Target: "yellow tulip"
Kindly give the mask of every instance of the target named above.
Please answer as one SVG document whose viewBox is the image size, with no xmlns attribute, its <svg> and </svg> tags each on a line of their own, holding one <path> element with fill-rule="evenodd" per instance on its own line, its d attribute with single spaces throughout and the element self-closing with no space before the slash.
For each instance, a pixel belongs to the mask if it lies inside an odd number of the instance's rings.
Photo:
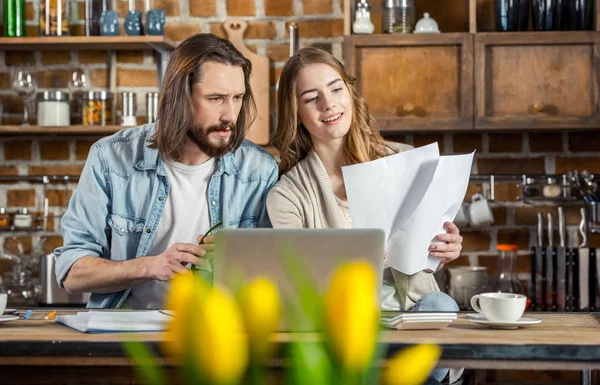
<svg viewBox="0 0 600 385">
<path fill-rule="evenodd" d="M 227 385 L 237 383 L 244 374 L 248 360 L 248 343 L 243 324 L 242 315 L 232 296 L 218 288 L 214 288 L 208 292 L 203 302 L 192 308 L 192 319 L 195 333 L 192 341 L 193 361 L 201 374 L 211 385 Z"/>
<path fill-rule="evenodd" d="M 260 362 L 266 359 L 269 355 L 271 345 L 269 339 L 271 333 L 277 331 L 280 317 L 280 299 L 277 287 L 271 280 L 264 278 L 258 278 L 243 288 L 242 289 L 239 296 L 239 301 L 249 339 L 250 349 L 252 358 Z"/>
<path fill-rule="evenodd" d="M 193 274 L 178 274 L 171 282 L 171 284 L 168 295 L 166 308 L 174 312 L 174 316 L 169 322 L 164 337 L 164 348 L 168 355 L 177 360 L 181 359 L 185 350 L 185 342 L 189 337 L 191 330 L 189 323 L 189 314 L 194 298 L 204 298 L 208 289 L 207 285 Z"/>
<path fill-rule="evenodd" d="M 436 365 L 441 353 L 440 347 L 436 345 L 424 344 L 410 347 L 399 352 L 389 360 L 382 375 L 382 383 L 385 385 L 420 385 L 424 383 L 432 370 Z"/>
<path fill-rule="evenodd" d="M 352 262 L 340 267 L 335 273 L 325 297 L 325 320 L 328 336 L 336 358 L 345 369 L 355 372 L 365 370 L 373 358 L 377 338 L 379 321 L 378 306 L 375 299 L 376 281 L 375 273 L 371 265 L 364 262 Z"/>
</svg>

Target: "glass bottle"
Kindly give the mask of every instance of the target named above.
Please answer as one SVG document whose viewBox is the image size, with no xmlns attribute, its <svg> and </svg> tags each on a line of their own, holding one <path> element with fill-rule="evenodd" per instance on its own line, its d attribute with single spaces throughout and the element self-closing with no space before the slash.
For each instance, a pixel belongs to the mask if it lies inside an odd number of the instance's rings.
<svg viewBox="0 0 600 385">
<path fill-rule="evenodd" d="M 67 0 L 40 0 L 39 7 L 39 18 L 40 36 L 69 36 L 69 4 Z"/>
<path fill-rule="evenodd" d="M 111 2 L 107 0 L 85 0 L 84 7 L 85 5 L 85 36 L 100 36 L 100 18 L 103 12 L 110 11 L 111 9 Z"/>
<path fill-rule="evenodd" d="M 0 207 L 0 228 L 5 228 L 10 226 L 10 217 L 8 213 L 6 212 L 6 208 L 2 207 Z"/>
<path fill-rule="evenodd" d="M 526 294 L 523 286 L 517 275 L 516 268 L 518 246 L 513 244 L 497 244 L 498 270 L 498 274 L 497 291 L 502 292 L 521 294 Z"/>
<path fill-rule="evenodd" d="M 9 37 L 25 37 L 25 0 L 4 0 L 3 8 L 4 36 Z"/>
</svg>

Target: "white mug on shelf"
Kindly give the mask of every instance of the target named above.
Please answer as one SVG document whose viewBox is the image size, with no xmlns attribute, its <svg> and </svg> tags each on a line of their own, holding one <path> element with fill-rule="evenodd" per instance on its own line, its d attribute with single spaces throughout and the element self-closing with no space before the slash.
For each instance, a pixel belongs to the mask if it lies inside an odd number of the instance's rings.
<svg viewBox="0 0 600 385">
<path fill-rule="evenodd" d="M 469 216 L 469 221 L 471 226 L 475 227 L 487 225 L 492 224 L 494 221 L 493 214 L 490 207 L 487 199 L 480 193 L 477 193 L 472 196 L 472 200 L 468 210 Z"/>
</svg>

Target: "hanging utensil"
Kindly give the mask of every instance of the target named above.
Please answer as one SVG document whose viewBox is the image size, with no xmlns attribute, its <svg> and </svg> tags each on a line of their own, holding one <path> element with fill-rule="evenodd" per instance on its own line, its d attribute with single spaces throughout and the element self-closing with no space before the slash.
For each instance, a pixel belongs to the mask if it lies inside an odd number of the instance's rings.
<svg viewBox="0 0 600 385">
<path fill-rule="evenodd" d="M 531 257 L 531 297 L 532 301 L 531 308 L 534 310 L 538 310 L 542 303 L 542 298 L 543 296 L 542 291 L 544 287 L 543 285 L 544 277 L 543 279 L 542 269 L 543 261 L 545 257 L 545 249 L 543 246 L 543 215 L 539 211 L 537 214 L 537 244 L 532 248 Z"/>
<path fill-rule="evenodd" d="M 580 210 L 581 219 L 579 225 L 579 230 L 582 240 L 578 250 L 577 256 L 575 260 L 574 272 L 575 272 L 573 280 L 575 302 L 577 305 L 577 310 L 582 311 L 588 308 L 589 304 L 589 265 L 590 251 L 588 241 L 588 231 L 587 222 L 586 207 L 582 207 Z"/>
<path fill-rule="evenodd" d="M 558 219 L 559 241 L 559 246 L 557 247 L 556 260 L 556 266 L 555 270 L 556 274 L 556 300 L 555 302 L 556 310 L 560 311 L 564 311 L 566 307 L 566 298 L 567 294 L 566 287 L 567 264 L 566 239 L 566 227 L 564 211 L 564 207 L 558 207 Z"/>
</svg>

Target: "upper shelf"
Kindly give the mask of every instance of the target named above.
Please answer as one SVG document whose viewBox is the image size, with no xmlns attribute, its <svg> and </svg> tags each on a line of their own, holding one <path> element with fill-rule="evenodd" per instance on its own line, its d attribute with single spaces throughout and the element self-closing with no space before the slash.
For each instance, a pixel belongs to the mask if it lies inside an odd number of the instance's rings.
<svg viewBox="0 0 600 385">
<path fill-rule="evenodd" d="M 0 50 L 73 50 L 77 49 L 94 50 L 147 50 L 152 49 L 163 50 L 171 50 L 176 48 L 175 42 L 162 36 L 63 36 L 59 37 L 32 37 L 10 38 L 4 37 L 0 38 Z"/>
<path fill-rule="evenodd" d="M 24 126 L 20 125 L 0 125 L 0 135 L 68 135 L 81 134 L 88 135 L 92 134 L 109 135 L 128 127 L 115 125 L 103 126 L 92 126 L 78 125 L 54 127 L 55 126 L 44 126 L 28 125 Z"/>
</svg>

